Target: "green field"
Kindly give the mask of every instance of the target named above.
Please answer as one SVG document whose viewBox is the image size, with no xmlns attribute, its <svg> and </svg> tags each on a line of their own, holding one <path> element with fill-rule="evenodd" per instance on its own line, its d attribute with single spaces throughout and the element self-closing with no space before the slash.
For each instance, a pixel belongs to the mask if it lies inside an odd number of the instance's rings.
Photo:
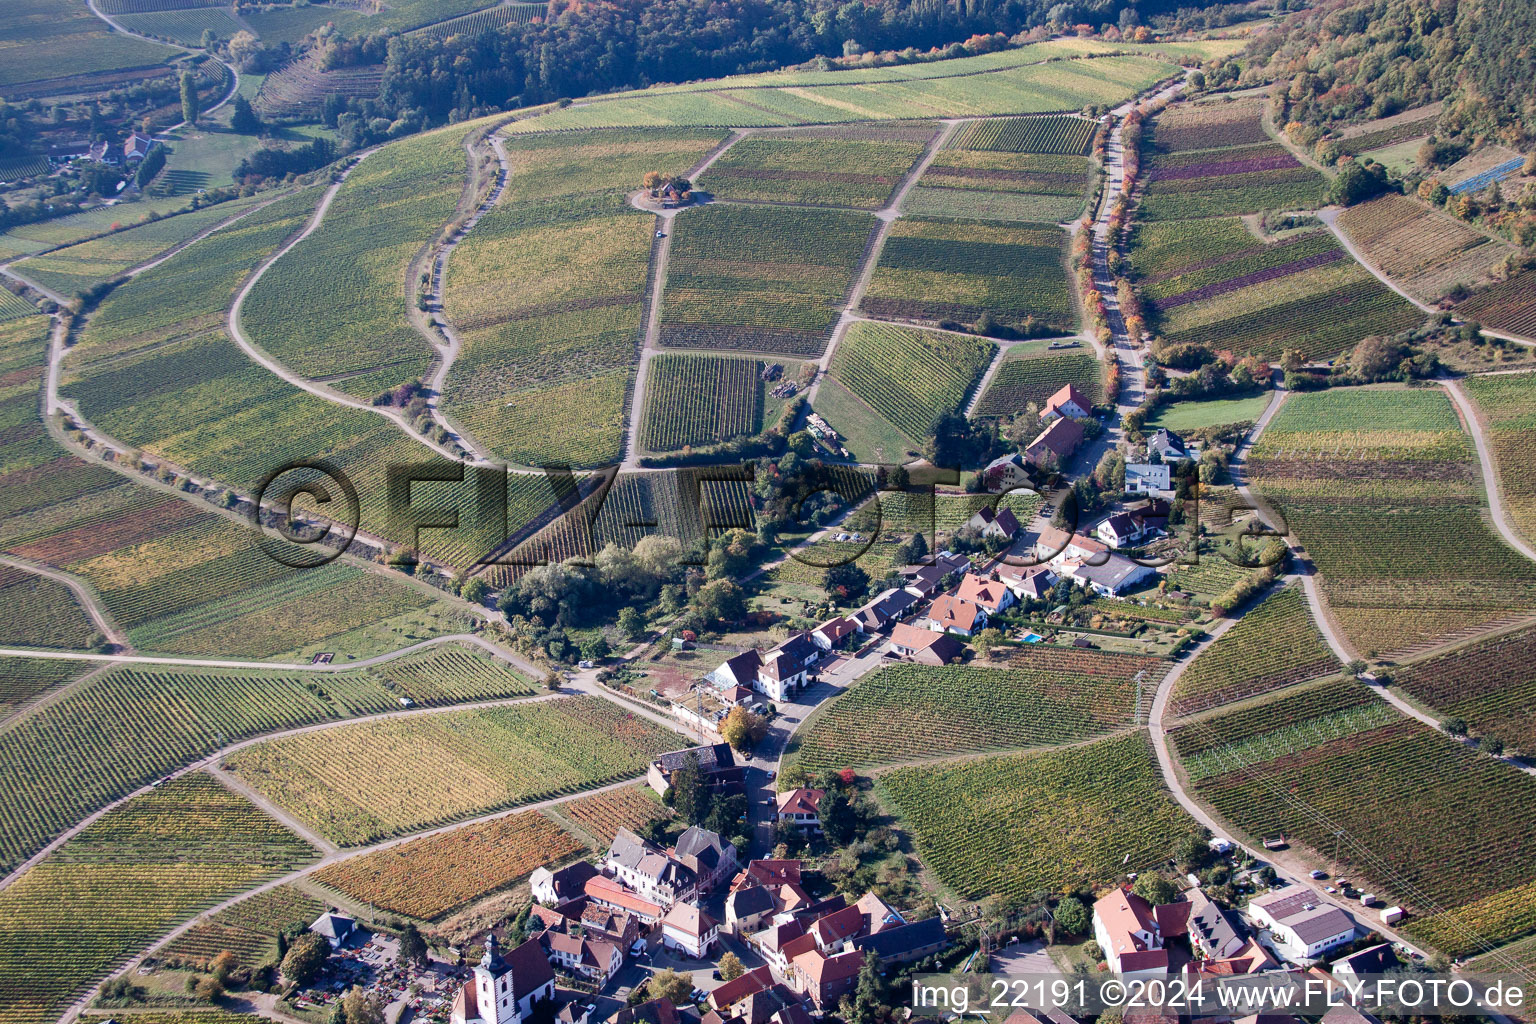
<svg viewBox="0 0 1536 1024">
<path fill-rule="evenodd" d="M 1160 407 L 1145 423 L 1145 431 L 1151 433 L 1161 428 L 1176 431 L 1190 431 L 1239 423 L 1257 421 L 1269 404 L 1271 397 L 1267 392 L 1249 397 L 1236 399 L 1219 399 L 1178 402 Z"/>
<path fill-rule="evenodd" d="M 898 814 L 901 827 L 910 833 L 925 864 L 962 900 L 994 898 L 1006 905 L 1028 903 L 1036 893 L 1102 885 L 1120 878 L 1127 871 L 1151 868 L 1167 860 L 1178 841 L 1196 832 L 1196 824 L 1176 805 L 1163 786 L 1147 736 L 1139 732 L 1064 751 L 1005 755 L 960 761 L 950 765 L 898 768 L 879 777 L 878 788 Z"/>
<path fill-rule="evenodd" d="M 1071 334 L 1075 328 L 1075 307 L 1065 264 L 1066 235 L 1057 228 L 1006 226 L 992 223 L 905 219 L 895 221 L 879 255 L 879 263 L 861 305 L 872 316 L 929 321 L 952 320 L 973 324 L 986 312 L 998 322 L 1029 330 L 1051 330 Z"/>
<path fill-rule="evenodd" d="M 4 812 L 0 819 L 0 869 L 9 870 L 59 833 L 99 807 L 234 741 L 274 730 L 399 709 L 402 697 L 422 706 L 526 695 L 534 691 L 531 683 L 478 653 L 456 648 L 437 648 L 368 670 L 344 673 L 116 668 L 21 719 L 0 736 L 0 780 Z M 78 664 L 60 662 L 73 668 L 47 681 L 53 684 L 79 672 Z"/>
<path fill-rule="evenodd" d="M 676 218 L 661 319 L 661 344 L 676 347 L 740 349 L 764 352 L 815 355 L 823 350 L 876 221 L 869 213 L 762 206 L 712 205 L 682 213 Z"/>
<path fill-rule="evenodd" d="M 997 347 L 989 341 L 960 334 L 925 330 L 858 320 L 850 324 L 837 349 L 830 370 L 834 378 L 909 437 L 921 441 L 939 415 L 960 408 L 992 360 Z"/>
<path fill-rule="evenodd" d="M 245 302 L 240 323 L 251 341 L 304 377 L 330 379 L 334 388 L 364 398 L 426 374 L 432 349 L 408 322 L 405 267 L 442 229 L 453 213 L 465 183 L 465 156 L 460 144 L 463 125 L 391 144 L 363 160 L 339 190 L 320 228 L 271 266 Z"/>
<path fill-rule="evenodd" d="M 1103 399 L 1102 366 L 1089 348 L 1050 350 L 1050 342 L 1035 342 L 1010 347 L 973 412 L 978 416 L 1011 416 L 1022 412 L 1032 403 L 1038 408 L 1062 386 L 1070 384 L 1097 403 Z"/>
<path fill-rule="evenodd" d="M 0 894 L 0 1019 L 9 1024 L 30 1024 L 55 1019 L 94 981 L 176 925 L 212 905 L 316 859 L 319 852 L 206 775 L 188 775 L 110 811 Z"/>
<path fill-rule="evenodd" d="M 652 757 L 682 744 L 682 738 L 598 697 L 585 696 L 519 706 L 458 712 L 365 724 L 272 741 L 239 751 L 227 759 L 228 766 L 303 821 L 340 844 L 357 845 L 643 774 Z"/>
<path fill-rule="evenodd" d="M 1279 508 L 1312 557 L 1335 620 L 1360 652 L 1398 651 L 1536 605 L 1536 566 L 1511 549 L 1486 525 L 1482 487 L 1470 439 L 1461 431 L 1453 406 L 1445 393 L 1431 389 L 1356 389 L 1290 395 L 1251 452 L 1246 464 L 1257 491 Z"/>
<path fill-rule="evenodd" d="M 696 184 L 699 189 L 724 198 L 877 209 L 885 205 L 898 183 L 920 156 L 937 129 L 932 123 L 917 123 L 910 126 L 805 130 L 801 132 L 749 136 L 726 151 Z"/>
<path fill-rule="evenodd" d="M 1339 670 L 1339 665 L 1313 621 L 1299 585 L 1277 590 L 1248 612 L 1232 629 L 1199 655 L 1179 679 L 1170 697 L 1169 708 L 1174 715 L 1190 714 L 1231 703 Z"/>
<path fill-rule="evenodd" d="M 1159 676 L 1165 667 L 1155 659 L 1067 649 L 1041 648 L 1011 653 L 1005 669 L 973 667 L 932 667 L 909 664 L 887 665 L 815 712 L 791 740 L 787 752 L 790 762 L 817 774 L 846 767 L 859 768 L 992 750 L 1048 745 L 1080 740 L 1133 724 L 1137 673 Z M 1148 684 L 1143 691 L 1149 695 L 1156 687 Z"/>
<path fill-rule="evenodd" d="M 158 65 L 179 54 L 175 48 L 130 38 L 114 33 L 84 5 L 65 0 L 8 0 L 0 10 L 0 86 L 114 70 Z"/>
</svg>

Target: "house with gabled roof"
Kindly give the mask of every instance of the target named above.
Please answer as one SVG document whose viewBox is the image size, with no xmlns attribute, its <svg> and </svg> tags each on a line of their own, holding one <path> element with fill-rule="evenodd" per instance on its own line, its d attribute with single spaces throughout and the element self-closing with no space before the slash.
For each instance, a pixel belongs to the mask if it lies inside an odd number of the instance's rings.
<svg viewBox="0 0 1536 1024">
<path fill-rule="evenodd" d="M 1093 406 L 1091 400 L 1084 395 L 1072 384 L 1066 384 L 1048 397 L 1040 413 L 1040 422 L 1048 422 L 1060 418 L 1091 418 Z"/>
<path fill-rule="evenodd" d="M 604 871 L 644 898 L 665 907 L 695 898 L 700 890 L 699 879 L 696 873 L 685 864 L 649 843 L 627 828 L 620 827 L 602 862 Z"/>
<path fill-rule="evenodd" d="M 1095 902 L 1093 909 L 1094 935 L 1110 968 L 1118 974 L 1128 977 L 1151 977 L 1165 975 L 1169 967 L 1169 959 L 1153 907 L 1139 895 L 1125 888 L 1117 888 Z"/>
<path fill-rule="evenodd" d="M 744 769 L 737 764 L 729 744 L 717 743 L 667 752 L 653 761 L 647 773 L 647 781 L 658 794 L 664 797 L 671 786 L 670 779 L 675 772 L 689 763 L 690 757 L 695 759 L 705 786 L 713 791 L 738 792 L 743 788 Z"/>
<path fill-rule="evenodd" d="M 940 632 L 950 632 L 969 637 L 985 628 L 987 624 L 987 612 L 975 603 L 953 595 L 945 594 L 934 600 L 930 607 L 927 620 L 929 629 Z"/>
<path fill-rule="evenodd" d="M 726 900 L 726 929 L 733 934 L 744 934 L 758 930 L 762 923 L 779 909 L 773 892 L 769 887 L 759 885 L 735 890 L 729 894 Z"/>
<path fill-rule="evenodd" d="M 694 958 L 703 958 L 718 940 L 720 923 L 694 903 L 677 902 L 671 907 L 661 920 L 662 928 L 661 940 L 663 945 L 679 950 Z"/>
<path fill-rule="evenodd" d="M 578 861 L 565 867 L 552 871 L 546 867 L 537 868 L 530 876 L 530 884 L 534 901 L 547 906 L 556 906 L 581 897 L 587 880 L 599 873 L 594 865 L 586 861 Z"/>
<path fill-rule="evenodd" d="M 812 949 L 795 956 L 791 963 L 792 985 L 810 999 L 820 1013 L 836 1007 L 842 997 L 853 989 L 864 960 L 864 954 L 852 950 L 829 956 L 818 949 Z"/>
<path fill-rule="evenodd" d="M 764 990 L 775 984 L 769 967 L 765 965 L 749 971 L 731 981 L 726 982 L 709 992 L 708 1001 L 711 1008 L 725 1016 L 732 1016 L 732 1008 L 740 1001 L 757 992 Z"/>
<path fill-rule="evenodd" d="M 642 924 L 652 925 L 662 917 L 666 909 L 658 903 L 643 898 L 616 880 L 599 874 L 588 880 L 584 886 L 585 896 L 599 905 L 630 914 Z"/>
<path fill-rule="evenodd" d="M 776 799 L 777 809 L 776 820 L 794 825 L 798 830 L 819 833 L 821 829 L 818 815 L 820 802 L 826 792 L 821 789 L 803 787 L 789 790 L 779 794 Z"/>
<path fill-rule="evenodd" d="M 951 634 L 905 624 L 898 624 L 892 629 L 891 640 L 892 648 L 896 653 L 917 663 L 938 666 L 947 665 L 963 659 L 966 651 L 965 645 Z"/>
<path fill-rule="evenodd" d="M 709 891 L 733 877 L 738 865 L 735 846 L 716 833 L 696 825 L 690 827 L 679 836 L 672 853 L 676 860 L 694 872 L 698 882 L 698 891 L 702 893 Z"/>
<path fill-rule="evenodd" d="M 1091 537 L 1073 533 L 1048 525 L 1039 532 L 1033 553 L 1037 559 L 1051 563 L 1082 560 L 1098 560 L 1107 554 L 1109 549 L 1105 544 Z"/>
<path fill-rule="evenodd" d="M 955 591 L 955 596 L 978 606 L 989 616 L 1003 612 L 1014 604 L 1016 599 L 1011 590 L 993 572 L 985 575 L 970 573 L 963 577 Z"/>
<path fill-rule="evenodd" d="M 562 931 L 548 930 L 540 938 L 550 960 L 577 976 L 585 978 L 600 986 L 610 981 L 623 965 L 623 953 L 617 944 L 600 938 L 575 936 Z"/>
<path fill-rule="evenodd" d="M 717 687 L 745 686 L 763 694 L 775 701 L 786 701 L 807 684 L 810 676 L 823 651 L 807 632 L 797 632 L 766 652 L 750 650 L 732 657 L 705 677 Z M 851 625 L 857 629 L 861 623 L 854 621 Z"/>
<path fill-rule="evenodd" d="M 942 920 L 936 916 L 923 920 L 909 923 L 904 922 L 875 930 L 852 941 L 852 948 L 862 955 L 868 952 L 876 953 L 883 964 L 909 963 L 934 955 L 948 946 L 948 940 Z"/>
<path fill-rule="evenodd" d="M 843 645 L 851 638 L 862 634 L 863 628 L 859 621 L 850 617 L 842 616 L 824 622 L 809 634 L 812 642 L 823 651 L 830 651 Z"/>
<path fill-rule="evenodd" d="M 1290 887 L 1257 895 L 1250 899 L 1246 909 L 1249 917 L 1261 928 L 1267 928 L 1276 944 L 1286 956 L 1294 960 L 1308 960 L 1353 939 L 1356 931 L 1356 925 L 1352 918 L 1339 908 L 1322 902 L 1320 897 L 1312 890 L 1300 887 Z"/>
<path fill-rule="evenodd" d="M 1024 567 L 1012 567 L 1004 565 L 997 570 L 998 579 L 1020 600 L 1043 600 L 1049 595 L 1057 580 L 1056 575 L 1046 565 L 1036 565 Z"/>
<path fill-rule="evenodd" d="M 748 862 L 745 868 L 733 881 L 732 888 L 737 889 L 755 885 L 776 886 L 787 884 L 799 885 L 801 881 L 802 862 L 797 859 L 755 859 Z"/>
<path fill-rule="evenodd" d="M 1104 597 L 1117 598 L 1148 583 L 1157 574 L 1154 569 L 1124 557 L 1111 554 L 1099 565 L 1077 562 L 1067 562 L 1060 566 L 1063 576 L 1070 578 Z"/>
<path fill-rule="evenodd" d="M 1190 453 L 1184 440 L 1177 434 L 1164 428 L 1157 431 L 1147 440 L 1148 453 L 1155 452 L 1166 462 L 1178 462 L 1190 457 Z"/>
<path fill-rule="evenodd" d="M 893 588 L 882 592 L 852 615 L 861 623 L 866 633 L 879 631 L 906 614 L 909 609 L 920 600 L 919 595 L 906 588 Z"/>
<path fill-rule="evenodd" d="M 332 911 L 323 913 L 310 925 L 309 930 L 325 939 L 333 950 L 337 949 L 351 937 L 356 929 L 356 921 L 351 917 Z"/>
<path fill-rule="evenodd" d="M 1030 442 L 1023 453 L 1025 461 L 1031 465 L 1045 469 L 1059 468 L 1067 462 L 1086 436 L 1083 426 L 1075 420 L 1067 418 L 1059 418 L 1053 421 Z"/>
<path fill-rule="evenodd" d="M 1106 544 L 1112 547 L 1122 547 L 1140 540 L 1146 536 L 1147 530 L 1128 511 L 1115 512 L 1097 525 L 1095 535 Z"/>
<path fill-rule="evenodd" d="M 984 488 L 991 493 L 1001 493 L 1016 488 L 1033 486 L 1029 468 L 1030 464 L 1022 454 L 1014 453 L 994 459 L 983 468 L 980 475 Z"/>
<path fill-rule="evenodd" d="M 966 528 L 977 531 L 984 537 L 1008 541 L 1012 540 L 1022 528 L 1013 512 L 1007 508 L 995 510 L 990 507 L 983 507 L 971 516 L 966 523 Z"/>
<path fill-rule="evenodd" d="M 970 559 L 964 555 L 945 552 L 939 555 L 929 564 L 908 566 L 902 569 L 902 575 L 908 580 L 906 589 L 924 597 L 930 597 L 943 588 L 943 580 L 952 574 L 968 571 L 972 565 Z"/>
</svg>

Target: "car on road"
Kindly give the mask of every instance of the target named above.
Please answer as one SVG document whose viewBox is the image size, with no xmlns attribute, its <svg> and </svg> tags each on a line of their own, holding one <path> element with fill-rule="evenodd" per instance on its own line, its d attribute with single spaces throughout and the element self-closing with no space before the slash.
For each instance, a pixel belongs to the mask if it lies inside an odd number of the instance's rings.
<svg viewBox="0 0 1536 1024">
<path fill-rule="evenodd" d="M 771 781 L 775 780 L 777 775 L 776 770 L 769 769 L 767 773 L 768 780 Z"/>
<path fill-rule="evenodd" d="M 1311 879 L 1318 880 L 1326 879 L 1328 876 L 1326 872 L 1318 869 L 1315 869 L 1310 872 Z"/>
</svg>

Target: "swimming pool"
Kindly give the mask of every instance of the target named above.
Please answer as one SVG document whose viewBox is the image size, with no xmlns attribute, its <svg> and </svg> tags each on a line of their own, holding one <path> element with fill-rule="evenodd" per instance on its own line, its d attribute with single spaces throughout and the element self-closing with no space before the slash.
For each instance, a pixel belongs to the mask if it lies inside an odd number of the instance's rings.
<svg viewBox="0 0 1536 1024">
<path fill-rule="evenodd" d="M 1044 640 L 1044 636 L 1031 632 L 1022 637 L 1023 642 L 1030 643 L 1038 643 Z"/>
</svg>

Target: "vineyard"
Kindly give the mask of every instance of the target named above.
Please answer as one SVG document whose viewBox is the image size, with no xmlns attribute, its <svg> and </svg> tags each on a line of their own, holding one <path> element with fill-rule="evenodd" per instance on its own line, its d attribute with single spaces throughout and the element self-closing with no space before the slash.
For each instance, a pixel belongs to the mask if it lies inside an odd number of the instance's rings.
<svg viewBox="0 0 1536 1024">
<path fill-rule="evenodd" d="M 94 627 L 65 585 L 57 581 L 0 563 L 0 602 L 6 609 L 5 623 L 0 626 L 0 645 L 82 650 L 93 645 Z"/>
<path fill-rule="evenodd" d="M 292 61 L 265 77 L 252 104 L 262 118 L 285 117 L 318 117 L 325 98 L 331 95 L 358 99 L 376 96 L 383 78 L 383 67 L 377 65 L 322 70 L 317 55 L 303 57 Z M 445 153 L 451 147 L 440 147 Z"/>
<path fill-rule="evenodd" d="M 763 396 L 762 363 L 757 360 L 705 355 L 663 354 L 652 360 L 648 373 L 645 416 L 640 445 L 653 452 L 671 451 L 697 445 L 708 445 L 762 430 Z"/>
<path fill-rule="evenodd" d="M 36 306 L 22 298 L 4 289 L 0 289 L 0 323 L 7 322 L 36 315 L 39 311 Z"/>
<path fill-rule="evenodd" d="M 1155 659 L 1087 651 L 1042 649 L 1023 652 L 1009 659 L 1007 670 L 966 667 L 933 667 L 905 664 L 886 666 L 817 711 L 791 739 L 785 756 L 813 773 L 969 753 L 1072 742 L 1133 724 L 1137 673 L 1146 672 L 1142 694 L 1151 695 L 1164 666 Z"/>
<path fill-rule="evenodd" d="M 225 760 L 227 765 L 291 813 L 341 845 L 360 845 L 524 803 L 580 791 L 643 773 L 652 757 L 679 744 L 680 738 L 597 697 L 577 697 L 529 704 L 366 723 L 276 740 L 240 750 Z"/>
<path fill-rule="evenodd" d="M 903 219 L 893 223 L 861 307 L 872 316 L 931 321 L 950 319 L 974 323 L 985 311 L 1001 322 L 1028 330 L 1049 329 L 1072 334 L 1076 319 L 1070 285 L 1065 268 L 1065 236 L 1059 229 Z"/>
<path fill-rule="evenodd" d="M 906 172 L 921 155 L 937 128 L 931 123 L 917 123 L 902 129 L 811 129 L 804 132 L 750 136 L 729 148 L 695 184 L 700 190 L 723 198 L 876 209 L 883 207 Z"/>
<path fill-rule="evenodd" d="M 1320 230 L 1268 245 L 1258 241 L 1235 218 L 1172 224 L 1151 223 L 1137 228 L 1131 260 L 1139 274 L 1160 339 L 1159 348 L 1182 344 L 1195 344 L 1277 358 L 1283 349 L 1298 348 L 1310 358 L 1327 358 L 1353 345 L 1364 335 L 1405 329 L 1419 323 L 1424 315 L 1354 262 L 1330 234 Z"/>
<path fill-rule="evenodd" d="M 1490 328 L 1527 337 L 1536 337 L 1536 276 L 1527 271 L 1478 293 L 1455 307 L 1456 314 L 1463 318 L 1477 321 Z"/>
<path fill-rule="evenodd" d="M 1462 717 L 1477 735 L 1500 739 L 1507 747 L 1527 753 L 1536 752 L 1536 630 L 1527 628 L 1481 641 L 1425 661 L 1402 666 L 1393 671 L 1393 683 L 1439 715 Z"/>
<path fill-rule="evenodd" d="M 495 30 L 510 24 L 520 25 L 543 20 L 548 10 L 547 3 L 519 3 L 513 2 L 443 21 L 404 33 L 408 36 L 442 39 L 457 35 L 473 35 L 482 32 Z"/>
<path fill-rule="evenodd" d="M 202 8 L 126 15 L 116 18 L 122 26 L 132 32 L 187 46 L 199 46 L 205 31 L 212 31 L 218 39 L 227 40 L 245 28 L 226 9 L 219 7 Z"/>
<path fill-rule="evenodd" d="M 879 778 L 877 789 L 893 805 L 926 865 L 953 891 L 967 901 L 994 898 L 1006 905 L 1030 900 L 1038 892 L 1093 887 L 1166 861 L 1179 841 L 1196 832 L 1196 827 L 1164 790 L 1146 734 L 1139 732 L 1066 751 L 1000 756 L 893 770 Z"/>
<path fill-rule="evenodd" d="M 1475 932 L 1490 943 L 1515 938 L 1536 926 L 1527 901 L 1502 896 L 1530 884 L 1519 850 L 1536 823 L 1536 780 L 1391 711 L 1358 683 L 1339 682 L 1285 696 L 1254 708 L 1179 729 L 1172 734 L 1182 760 L 1206 763 L 1196 790 L 1224 816 L 1251 837 L 1281 834 L 1330 856 L 1338 873 L 1364 879 L 1385 900 L 1424 915 L 1465 907 L 1476 914 Z M 1473 939 L 1460 911 L 1442 917 L 1432 933 L 1443 950 L 1460 953 Z"/>
<path fill-rule="evenodd" d="M 1469 438 L 1461 432 L 1450 399 L 1436 389 L 1353 389 L 1349 391 L 1294 395 L 1287 400 L 1247 458 L 1256 489 L 1280 510 L 1312 556 L 1333 616 L 1362 653 L 1401 650 L 1536 605 L 1536 567 L 1505 545 L 1484 521 L 1483 498 Z"/>
<path fill-rule="evenodd" d="M 1531 389 L 1536 378 L 1529 375 L 1470 375 L 1460 384 L 1486 421 L 1486 434 L 1493 454 L 1502 500 L 1515 526 L 1527 539 L 1536 538 L 1536 464 L 1532 460 L 1532 451 L 1536 444 L 1536 392 Z"/>
<path fill-rule="evenodd" d="M 9 715 L 20 704 L 82 675 L 92 667 L 90 663 L 52 659 L 8 658 L 0 659 L 0 715 Z"/>
<path fill-rule="evenodd" d="M 522 695 L 530 691 L 527 682 L 500 670 L 476 685 L 474 673 L 405 688 L 398 680 L 413 660 L 416 668 L 446 668 L 450 656 L 436 652 L 382 665 L 396 680 L 358 672 L 319 675 L 284 672 L 116 668 L 13 723 L 0 737 L 0 867 L 8 871 L 62 831 L 96 809 L 181 766 L 197 760 L 230 743 L 270 731 L 399 709 L 399 694 L 409 692 L 423 705 Z M 40 690 L 79 673 L 75 663 L 59 662 L 69 670 L 23 674 L 16 684 Z"/>
<path fill-rule="evenodd" d="M 418 136 L 386 146 L 361 162 L 338 191 L 321 227 L 270 267 L 242 307 L 241 327 L 254 343 L 302 376 L 334 379 L 331 387 L 365 399 L 403 382 L 424 376 L 432 357 L 429 345 L 409 324 L 404 279 L 406 266 L 452 216 L 464 185 L 465 156 L 458 143 L 463 127 Z"/>
<path fill-rule="evenodd" d="M 1086 155 L 1098 124 L 1086 118 L 1074 116 L 1051 116 L 1047 117 L 1020 117 L 973 121 L 966 125 L 951 138 L 944 149 L 1029 153 Z"/>
<path fill-rule="evenodd" d="M 1493 266 L 1512 251 L 1508 245 L 1497 242 L 1424 204 L 1393 193 L 1344 210 L 1338 222 L 1369 261 L 1405 289 L 1427 303 L 1436 302 L 1455 286 L 1476 287 L 1491 282 Z"/>
<path fill-rule="evenodd" d="M 523 879 L 539 866 L 558 864 L 586 851 L 586 846 L 539 812 L 523 812 L 480 824 L 470 825 L 335 864 L 314 874 L 315 880 L 357 900 L 386 911 L 424 920 L 436 919 Z"/>
<path fill-rule="evenodd" d="M 205 775 L 180 778 L 107 814 L 0 893 L 0 1019 L 9 1024 L 39 1024 L 57 1019 L 69 1002 L 123 959 L 198 911 L 314 859 L 316 852 Z"/>
<path fill-rule="evenodd" d="M 1173 105 L 1160 113 L 1152 123 L 1152 140 L 1157 150 L 1164 153 L 1210 150 L 1270 142 L 1263 126 L 1263 100 L 1250 100 L 1245 102 L 1225 103 L 1189 103 Z"/>
<path fill-rule="evenodd" d="M 838 317 L 839 306 L 869 242 L 876 220 L 868 214 L 849 211 L 750 206 L 710 205 L 677 217 L 661 318 L 661 343 L 668 346 L 739 349 L 809 355 L 820 354 Z"/>
<path fill-rule="evenodd" d="M 670 818 L 673 813 L 659 801 L 649 787 L 642 784 L 607 791 L 569 801 L 558 806 L 558 812 L 570 820 L 604 846 L 609 845 L 620 828 L 636 830 L 652 821 Z"/>
<path fill-rule="evenodd" d="M 1091 352 L 1081 350 L 1053 351 L 1043 342 L 1010 348 L 974 410 L 975 416 L 1011 416 L 1023 412 L 1032 402 L 1038 409 L 1049 396 L 1069 383 L 1094 401 L 1099 402 L 1104 397 L 1100 363 Z"/>
<path fill-rule="evenodd" d="M 0 7 L 0 36 L 7 44 L 0 52 L 0 86 L 13 87 L 40 79 L 57 79 L 159 65 L 177 55 L 177 51 L 161 45 L 129 38 L 114 32 L 86 6 L 55 0 L 9 0 Z M 13 99 L 25 99 L 25 89 L 7 88 L 7 95 Z"/>
<path fill-rule="evenodd" d="M 1345 152 L 1357 154 L 1422 137 L 1432 132 L 1443 108 L 1443 103 L 1437 102 L 1384 118 L 1345 128 L 1340 134 L 1340 149 Z"/>
<path fill-rule="evenodd" d="M 935 419 L 941 414 L 959 409 L 990 363 L 997 347 L 991 342 L 959 334 L 936 332 L 863 321 L 851 323 L 837 349 L 829 372 L 869 406 L 915 441 L 927 436 Z"/>
<path fill-rule="evenodd" d="M 1190 714 L 1276 690 L 1296 682 L 1337 671 L 1338 663 L 1315 625 L 1298 586 L 1278 590 L 1249 612 L 1210 648 L 1201 653 L 1179 680 L 1170 699 L 1169 710 L 1176 715 Z"/>
<path fill-rule="evenodd" d="M 235 953 L 242 968 L 251 969 L 276 958 L 277 933 L 297 927 L 305 927 L 327 908 L 324 904 L 298 889 L 282 886 L 252 896 L 194 926 L 159 951 L 159 958 L 166 963 L 206 972 L 211 961 L 225 950 Z M 199 1024 L 201 1017 L 187 1024 Z"/>
</svg>

